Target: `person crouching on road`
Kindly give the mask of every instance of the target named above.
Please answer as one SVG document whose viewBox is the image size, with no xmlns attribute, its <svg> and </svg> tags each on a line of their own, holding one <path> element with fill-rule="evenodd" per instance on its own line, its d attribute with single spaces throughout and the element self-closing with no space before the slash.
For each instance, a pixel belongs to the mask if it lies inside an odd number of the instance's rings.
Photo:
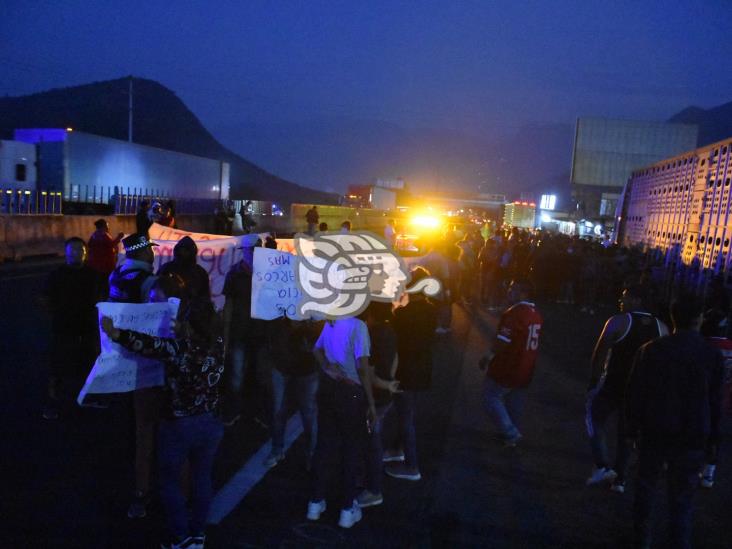
<svg viewBox="0 0 732 549">
<path fill-rule="evenodd" d="M 318 424 L 317 443 L 312 466 L 312 490 L 307 509 L 307 520 L 318 520 L 326 508 L 327 473 L 331 464 L 326 461 L 341 448 L 342 460 L 342 495 L 339 527 L 350 528 L 361 519 L 362 513 L 357 501 L 357 480 L 367 434 L 367 422 L 373 426 L 376 415 L 369 364 L 370 340 L 366 324 L 358 318 L 350 317 L 326 321 L 313 351 L 321 370 L 318 400 Z"/>
<path fill-rule="evenodd" d="M 196 299 L 180 306 L 178 318 L 173 324 L 174 338 L 161 338 L 116 328 L 110 318 L 102 317 L 102 328 L 111 339 L 122 346 L 143 356 L 162 360 L 165 368 L 164 404 L 158 434 L 158 455 L 160 494 L 166 517 L 170 541 L 163 547 L 204 547 L 205 527 L 213 492 L 211 476 L 214 458 L 225 429 L 216 414 L 219 402 L 219 383 L 224 370 L 223 356 L 224 352 L 223 342 L 216 325 L 216 314 L 209 299 Z M 190 460 L 192 486 L 191 509 L 190 516 L 181 488 L 181 472 L 186 459 Z"/>
<path fill-rule="evenodd" d="M 506 447 L 515 447 L 522 436 L 518 428 L 527 389 L 533 377 L 538 352 L 540 333 L 544 321 L 533 303 L 529 301 L 533 295 L 533 285 L 526 279 L 516 279 L 510 283 L 507 294 L 508 300 L 512 304 L 501 316 L 492 349 L 479 363 L 481 369 L 488 368 L 483 387 L 484 406 L 489 416 L 499 431 L 499 436 Z"/>
</svg>

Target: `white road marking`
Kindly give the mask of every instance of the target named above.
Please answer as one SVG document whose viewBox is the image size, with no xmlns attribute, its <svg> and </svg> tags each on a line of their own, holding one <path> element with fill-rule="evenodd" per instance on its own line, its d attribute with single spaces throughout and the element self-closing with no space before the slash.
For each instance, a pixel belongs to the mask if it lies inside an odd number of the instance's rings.
<svg viewBox="0 0 732 549">
<path fill-rule="evenodd" d="M 209 513 L 209 523 L 218 524 L 231 512 L 237 507 L 255 485 L 260 482 L 269 470 L 264 464 L 272 449 L 270 440 L 261 447 L 244 465 L 221 489 L 214 497 Z M 292 444 L 303 432 L 302 422 L 299 414 L 295 413 L 287 422 L 284 438 L 284 451 L 286 452 Z"/>
</svg>

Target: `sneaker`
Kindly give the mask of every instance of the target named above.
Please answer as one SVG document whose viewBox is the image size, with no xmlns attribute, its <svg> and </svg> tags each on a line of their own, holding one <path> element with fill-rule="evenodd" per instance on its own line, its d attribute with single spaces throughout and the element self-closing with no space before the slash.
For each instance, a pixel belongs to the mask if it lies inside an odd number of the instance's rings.
<svg viewBox="0 0 732 549">
<path fill-rule="evenodd" d="M 327 508 L 325 499 L 318 501 L 309 501 L 307 511 L 306 517 L 308 520 L 315 521 L 319 520 L 321 515 Z"/>
<path fill-rule="evenodd" d="M 267 468 L 271 468 L 275 467 L 278 463 L 282 461 L 285 457 L 283 452 L 277 452 L 273 451 L 265 460 L 264 464 Z"/>
<path fill-rule="evenodd" d="M 383 497 L 381 493 L 374 493 L 368 490 L 364 490 L 358 495 L 357 500 L 358 506 L 362 508 L 370 507 L 379 505 L 383 503 Z"/>
<path fill-rule="evenodd" d="M 615 479 L 612 483 L 610 487 L 611 491 L 619 494 L 623 494 L 625 491 L 625 481 Z"/>
<path fill-rule="evenodd" d="M 132 519 L 144 518 L 146 516 L 147 496 L 141 492 L 137 491 L 134 496 L 134 498 L 130 505 L 128 509 L 127 516 Z"/>
<path fill-rule="evenodd" d="M 386 463 L 391 462 L 403 462 L 405 459 L 404 452 L 397 450 L 384 450 L 382 461 Z"/>
<path fill-rule="evenodd" d="M 414 468 L 409 468 L 403 463 L 390 463 L 385 468 L 386 474 L 394 478 L 403 479 L 413 481 L 418 481 L 421 479 L 421 475 L 418 469 Z"/>
<path fill-rule="evenodd" d="M 712 488 L 714 484 L 714 475 L 716 466 L 711 464 L 706 464 L 701 474 L 701 478 L 700 483 L 701 487 L 706 488 Z"/>
<path fill-rule="evenodd" d="M 343 528 L 351 528 L 355 524 L 361 520 L 362 516 L 362 512 L 356 500 L 354 500 L 351 509 L 342 509 L 340 515 L 338 525 Z"/>
<path fill-rule="evenodd" d="M 607 467 L 599 468 L 595 467 L 591 475 L 586 481 L 586 485 L 592 485 L 608 481 L 612 481 L 617 477 L 617 473 L 613 470 Z"/>
<path fill-rule="evenodd" d="M 57 408 L 50 406 L 43 408 L 42 417 L 47 420 L 59 420 L 59 412 Z"/>
<path fill-rule="evenodd" d="M 205 535 L 201 534 L 202 535 L 196 535 L 189 538 L 191 540 L 189 545 L 182 546 L 181 549 L 204 549 L 205 543 Z"/>
<path fill-rule="evenodd" d="M 189 536 L 181 540 L 161 543 L 161 549 L 204 549 L 205 541 L 205 535 L 200 535 L 198 536 Z"/>
</svg>

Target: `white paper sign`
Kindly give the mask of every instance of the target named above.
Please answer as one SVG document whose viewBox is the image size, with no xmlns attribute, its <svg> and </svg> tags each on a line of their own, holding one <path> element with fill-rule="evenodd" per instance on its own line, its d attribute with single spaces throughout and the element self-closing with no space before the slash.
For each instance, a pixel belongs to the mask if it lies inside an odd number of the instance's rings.
<svg viewBox="0 0 732 549">
<path fill-rule="evenodd" d="M 172 299 L 164 303 L 134 304 L 101 302 L 97 304 L 100 322 L 100 333 L 101 351 L 76 401 L 81 405 L 88 393 L 121 393 L 147 387 L 164 385 L 164 370 L 161 362 L 136 354 L 111 341 L 101 328 L 101 317 L 106 316 L 112 319 L 116 328 L 132 330 L 158 337 L 170 337 L 170 322 L 177 314 L 179 300 Z"/>
<path fill-rule="evenodd" d="M 280 317 L 284 314 L 293 319 L 302 319 L 297 310 L 301 295 L 296 279 L 297 257 L 290 253 L 264 248 L 255 248 L 254 255 L 252 285 L 251 316 L 259 319 L 270 320 Z"/>
</svg>

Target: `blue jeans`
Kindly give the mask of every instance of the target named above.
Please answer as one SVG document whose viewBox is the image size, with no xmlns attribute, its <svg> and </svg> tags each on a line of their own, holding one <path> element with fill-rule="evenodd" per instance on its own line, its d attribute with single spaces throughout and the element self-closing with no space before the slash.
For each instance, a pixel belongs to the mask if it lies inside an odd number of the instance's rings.
<svg viewBox="0 0 732 549">
<path fill-rule="evenodd" d="M 498 429 L 501 435 L 508 439 L 515 438 L 521 434 L 516 424 L 520 422 L 526 392 L 525 388 L 509 388 L 501 386 L 488 376 L 486 376 L 483 386 L 483 391 L 484 407 L 490 418 Z"/>
<path fill-rule="evenodd" d="M 590 429 L 588 428 L 595 465 L 599 468 L 609 467 L 610 461 L 607 442 L 606 425 L 611 415 L 617 414 L 617 444 L 615 466 L 618 482 L 624 482 L 626 476 L 631 453 L 631 449 L 627 441 L 625 430 L 625 423 L 622 399 L 614 399 L 601 392 L 593 393 L 588 396 L 588 416 L 586 420 Z"/>
<path fill-rule="evenodd" d="M 319 383 L 318 372 L 302 376 L 295 376 L 282 373 L 276 368 L 272 368 L 272 404 L 273 408 L 272 433 L 272 453 L 282 452 L 284 448 L 284 433 L 288 410 L 287 402 L 285 397 L 288 384 L 294 384 L 298 406 L 302 421 L 307 446 L 308 458 L 313 456 L 317 439 L 317 406 L 316 397 Z"/>
<path fill-rule="evenodd" d="M 406 467 L 417 469 L 418 467 L 416 441 L 416 428 L 415 424 L 416 406 L 416 399 L 417 393 L 414 391 L 405 390 L 394 395 L 394 403 L 398 418 L 398 427 L 399 439 L 404 451 L 405 460 L 404 461 Z"/>
<path fill-rule="evenodd" d="M 633 514 L 634 518 L 635 541 L 637 546 L 650 547 L 652 535 L 652 512 L 654 508 L 657 491 L 656 485 L 662 473 L 663 464 L 668 463 L 667 479 L 669 485 L 668 496 L 669 518 L 668 522 L 669 540 L 674 547 L 691 548 L 692 514 L 692 505 L 693 495 L 699 483 L 698 473 L 704 462 L 704 450 L 684 448 L 678 445 L 641 440 L 640 447 L 637 483 Z"/>
<path fill-rule="evenodd" d="M 367 433 L 366 424 L 366 398 L 363 388 L 359 385 L 334 380 L 323 373 L 320 378 L 320 386 L 318 394 L 318 432 L 316 449 L 312 467 L 312 484 L 311 501 L 319 501 L 325 499 L 329 471 L 332 469 L 331 457 L 340 453 L 342 457 L 342 509 L 350 509 L 357 494 L 357 477 L 361 469 Z"/>
<path fill-rule="evenodd" d="M 174 419 L 168 419 L 160 422 L 158 438 L 158 451 L 160 492 L 170 535 L 177 537 L 184 537 L 203 533 L 213 493 L 211 476 L 215 455 L 224 431 L 223 425 L 211 412 L 198 415 Z M 191 477 L 191 511 L 190 522 L 185 498 L 181 490 L 181 471 L 186 459 L 190 459 Z"/>
</svg>

